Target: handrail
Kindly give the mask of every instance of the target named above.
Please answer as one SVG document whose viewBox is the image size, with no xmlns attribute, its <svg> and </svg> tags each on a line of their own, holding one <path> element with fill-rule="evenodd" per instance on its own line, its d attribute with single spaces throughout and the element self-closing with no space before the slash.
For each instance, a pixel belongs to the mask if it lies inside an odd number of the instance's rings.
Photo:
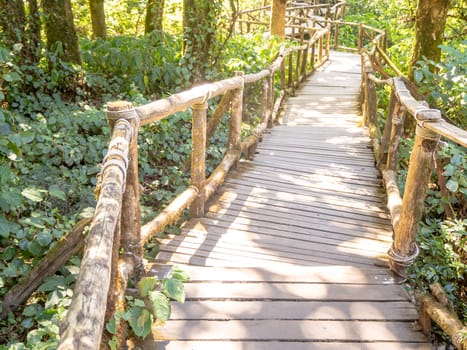
<svg viewBox="0 0 467 350">
<path fill-rule="evenodd" d="M 61 326 L 59 349 L 97 349 L 100 345 L 105 321 L 111 319 L 125 304 L 125 291 L 128 280 L 139 269 L 142 262 L 142 246 L 155 234 L 162 231 L 166 226 L 176 221 L 185 209 L 189 207 L 192 218 L 204 215 L 204 204 L 222 182 L 231 168 L 237 163 L 243 152 L 248 158 L 264 131 L 275 122 L 284 96 L 293 93 L 300 83 L 329 57 L 329 28 L 314 30 L 312 36 L 308 41 L 301 35 L 300 45 L 283 49 L 273 63 L 259 72 L 246 75 L 239 71 L 235 77 L 199 86 L 141 106 L 135 107 L 125 101 L 117 101 L 108 104 L 107 118 L 113 131 L 98 187 L 99 196 L 72 301 L 66 317 Z M 156 218 L 140 227 L 137 134 L 139 128 L 188 108 L 192 109 L 191 185 L 175 198 Z M 207 179 L 205 173 L 207 130 L 207 107 L 212 98 L 222 95 L 228 99 L 218 105 L 223 114 L 228 102 L 231 106 L 228 148 L 222 161 Z M 244 85 L 262 82 L 263 94 L 263 108 L 261 122 L 251 135 L 244 140 L 241 139 L 242 110 Z M 282 92 L 276 97 L 274 93 L 274 81 L 276 74 L 280 74 Z M 301 27 L 302 32 L 308 28 Z"/>
<path fill-rule="evenodd" d="M 412 95 L 411 90 L 401 72 L 385 53 L 385 35 L 380 31 L 374 31 L 377 33 L 370 42 L 369 50 L 361 47 L 362 65 L 362 107 L 365 124 L 369 129 L 377 166 L 383 175 L 394 232 L 394 240 L 388 252 L 390 269 L 405 280 L 407 273 L 407 268 L 413 263 L 419 252 L 416 242 L 419 223 L 422 217 L 424 201 L 433 168 L 439 141 L 442 137 L 467 148 L 467 132 L 445 121 L 439 110 L 430 108 L 427 102 L 419 101 Z M 431 330 L 431 323 L 427 319 L 433 320 L 451 337 L 457 349 L 467 350 L 467 339 L 460 337 L 467 330 L 452 312 L 447 312 L 442 304 L 435 302 L 427 296 L 421 296 L 420 301 L 423 308 L 420 317 L 423 331 L 428 334 Z M 397 184 L 397 166 L 399 154 L 399 146 L 403 131 L 404 121 L 408 114 L 416 124 L 414 145 L 411 152 L 404 193 L 401 197 Z M 382 136 L 379 130 L 379 123 L 377 111 L 378 104 L 375 84 L 383 84 L 391 86 L 391 97 Z M 393 76 L 383 69 L 383 63 L 397 74 Z M 374 67 L 383 75 L 387 79 L 377 79 Z M 359 30 L 359 48 L 364 33 Z M 364 29 L 371 29 L 366 26 L 359 26 Z"/>
</svg>

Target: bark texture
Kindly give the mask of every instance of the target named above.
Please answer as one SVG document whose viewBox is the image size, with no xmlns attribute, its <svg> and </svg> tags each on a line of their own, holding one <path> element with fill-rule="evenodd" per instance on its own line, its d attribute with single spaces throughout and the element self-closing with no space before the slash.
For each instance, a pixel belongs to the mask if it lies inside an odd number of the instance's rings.
<svg viewBox="0 0 467 350">
<path fill-rule="evenodd" d="M 409 72 L 409 79 L 413 81 L 414 75 L 414 67 L 418 64 L 416 63 L 425 57 L 436 62 L 440 61 L 441 51 L 439 47 L 443 42 L 445 25 L 451 0 L 419 0 L 418 3 L 416 15 L 415 32 L 415 39 L 411 56 Z"/>
<path fill-rule="evenodd" d="M 286 19 L 285 21 L 286 9 L 286 0 L 273 0 L 272 5 L 272 11 L 271 16 L 270 29 L 271 35 L 276 35 L 281 37 L 285 37 L 285 25 Z"/>
<path fill-rule="evenodd" d="M 81 59 L 77 35 L 74 24 L 71 4 L 71 0 L 43 0 L 42 4 L 45 15 L 45 30 L 47 41 L 47 48 L 51 51 L 58 51 L 60 58 L 67 62 L 78 64 L 81 64 Z"/>
<path fill-rule="evenodd" d="M 93 38 L 100 38 L 105 40 L 107 38 L 107 34 L 106 21 L 104 7 L 104 0 L 89 0 L 91 17 L 93 32 Z"/>
<path fill-rule="evenodd" d="M 163 29 L 163 22 L 164 10 L 165 0 L 148 0 L 147 4 L 145 20 L 145 33 L 147 34 L 153 32 L 151 31 L 159 30 L 159 31 Z"/>
</svg>

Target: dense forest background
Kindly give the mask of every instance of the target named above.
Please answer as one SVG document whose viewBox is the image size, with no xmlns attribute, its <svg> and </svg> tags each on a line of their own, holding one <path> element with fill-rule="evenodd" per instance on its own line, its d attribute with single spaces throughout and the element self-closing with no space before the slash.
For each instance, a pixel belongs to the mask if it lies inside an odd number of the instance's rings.
<svg viewBox="0 0 467 350">
<path fill-rule="evenodd" d="M 235 0 L 226 1 L 186 0 L 74 0 L 0 0 L 0 211 L 0 297 L 4 296 L 80 218 L 91 216 L 95 202 L 93 191 L 109 137 L 105 113 L 106 101 L 121 99 L 139 105 L 200 83 L 232 76 L 235 71 L 255 72 L 267 65 L 279 50 L 281 38 L 265 40 L 261 31 L 246 35 L 235 35 L 233 22 L 240 10 L 262 6 L 262 2 Z M 415 0 L 349 0 L 346 19 L 388 30 L 388 55 L 411 78 L 429 103 L 443 112 L 448 119 L 462 128 L 467 128 L 467 77 L 466 31 L 467 7 L 464 0 L 418 2 L 442 7 L 442 34 L 434 47 L 425 52 L 417 47 L 417 23 L 422 17 Z M 412 286 L 422 289 L 434 281 L 442 284 L 460 317 L 467 321 L 466 291 L 467 235 L 467 161 L 464 149 L 452 144 L 443 144 L 438 153 L 437 168 L 426 202 L 425 216 L 419 237 L 421 254 L 411 271 Z M 143 216 L 148 220 L 164 207 L 165 203 L 186 186 L 188 180 L 184 164 L 190 153 L 190 113 L 184 112 L 141 129 L 139 137 Z M 73 285 L 79 269 L 80 257 L 76 256 L 54 276 L 47 279 L 22 308 L 2 315 L 0 322 L 0 349 L 50 349 L 56 347 L 59 324 L 71 300 Z M 208 172 L 223 153 L 227 137 L 224 126 L 212 138 L 208 153 Z M 401 190 L 412 143 L 409 129 L 402 145 L 403 160 L 400 165 Z M 342 31 L 342 41 L 355 42 L 354 33 Z M 252 95 L 248 122 L 255 122 L 254 99 Z M 157 250 L 157 243 L 147 245 L 147 257 L 153 256 Z M 380 90 L 379 100 L 388 100 L 388 91 Z M 245 123 L 244 133 L 248 132 L 249 124 Z"/>
</svg>

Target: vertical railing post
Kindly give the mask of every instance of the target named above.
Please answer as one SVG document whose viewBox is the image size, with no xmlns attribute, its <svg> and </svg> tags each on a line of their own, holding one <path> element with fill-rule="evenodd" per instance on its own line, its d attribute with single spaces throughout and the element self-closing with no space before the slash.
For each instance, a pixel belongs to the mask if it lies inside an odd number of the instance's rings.
<svg viewBox="0 0 467 350">
<path fill-rule="evenodd" d="M 407 273 L 407 268 L 411 265 L 418 254 L 418 248 L 416 244 L 416 238 L 418 231 L 419 222 L 422 217 L 427 188 L 434 165 L 433 159 L 439 139 L 439 135 L 423 127 L 423 123 L 440 120 L 441 118 L 440 112 L 435 110 L 425 110 L 420 118 L 417 114 L 423 113 L 415 113 L 415 117 L 419 123 L 416 128 L 416 133 L 415 142 L 411 153 L 406 183 L 403 197 L 400 217 L 399 222 L 395 229 L 395 235 L 393 244 L 388 252 L 390 268 L 397 274 L 405 278 Z"/>
<path fill-rule="evenodd" d="M 274 74 L 272 71 L 269 76 L 265 79 L 267 79 L 268 89 L 268 97 L 267 101 L 268 107 L 268 120 L 267 127 L 270 128 L 273 126 L 273 122 L 272 117 L 274 106 Z"/>
<path fill-rule="evenodd" d="M 393 88 L 390 96 L 390 100 L 386 116 L 386 121 L 384 127 L 381 143 L 381 148 L 382 152 L 380 162 L 382 164 L 386 164 L 388 147 L 391 133 L 392 131 L 392 120 L 393 114 L 397 99 L 395 93 Z"/>
<path fill-rule="evenodd" d="M 191 166 L 191 185 L 198 189 L 198 197 L 192 204 L 190 207 L 190 213 L 191 217 L 201 217 L 204 215 L 205 195 L 206 163 L 206 139 L 207 117 L 207 109 L 208 105 L 206 101 L 192 106 L 192 143 Z"/>
<path fill-rule="evenodd" d="M 232 109 L 230 121 L 230 125 L 228 144 L 228 149 L 241 151 L 241 133 L 243 110 L 243 84 L 242 87 L 236 90 L 233 97 L 232 102 Z M 243 77 L 243 72 L 239 71 L 235 73 L 236 76 Z"/>
<path fill-rule="evenodd" d="M 335 24 L 334 22 L 335 27 L 334 38 L 334 49 L 337 49 L 338 47 L 339 28 L 339 23 L 337 20 Z"/>
<path fill-rule="evenodd" d="M 397 166 L 399 150 L 400 139 L 403 133 L 403 129 L 405 116 L 406 112 L 405 108 L 397 102 L 394 107 L 394 110 L 391 116 L 388 115 L 387 123 L 392 123 L 391 133 L 389 141 L 387 158 L 386 163 L 386 169 L 395 171 L 397 170 Z"/>
<path fill-rule="evenodd" d="M 358 39 L 358 45 L 357 47 L 359 52 L 362 48 L 363 46 L 363 24 L 361 23 L 359 24 Z"/>
</svg>

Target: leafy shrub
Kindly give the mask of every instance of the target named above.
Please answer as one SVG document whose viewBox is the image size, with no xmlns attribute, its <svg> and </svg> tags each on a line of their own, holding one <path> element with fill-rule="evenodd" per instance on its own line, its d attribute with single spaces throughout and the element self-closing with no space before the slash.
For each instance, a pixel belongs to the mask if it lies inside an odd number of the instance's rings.
<svg viewBox="0 0 467 350">
<path fill-rule="evenodd" d="M 415 70 L 414 77 L 423 92 L 427 93 L 428 102 L 433 105 L 441 109 L 444 114 L 460 127 L 466 129 L 467 127 L 467 94 L 466 90 L 467 80 L 467 40 L 465 40 L 457 47 L 445 46 L 441 46 L 443 58 L 441 62 L 435 62 L 430 60 L 426 60 L 419 62 L 419 68 Z"/>
<path fill-rule="evenodd" d="M 172 36 L 155 31 L 149 35 L 140 37 L 122 36 L 112 37 L 105 41 L 101 40 L 82 40 L 82 48 L 83 66 L 88 74 L 88 83 L 97 90 L 97 94 L 104 92 L 116 94 L 131 91 L 136 87 L 141 93 L 147 96 L 154 95 L 159 98 L 173 91 L 174 87 L 186 86 L 191 74 L 188 67 L 179 64 L 181 48 L 179 46 L 179 40 Z M 108 87 L 115 87 L 108 91 Z"/>
</svg>

